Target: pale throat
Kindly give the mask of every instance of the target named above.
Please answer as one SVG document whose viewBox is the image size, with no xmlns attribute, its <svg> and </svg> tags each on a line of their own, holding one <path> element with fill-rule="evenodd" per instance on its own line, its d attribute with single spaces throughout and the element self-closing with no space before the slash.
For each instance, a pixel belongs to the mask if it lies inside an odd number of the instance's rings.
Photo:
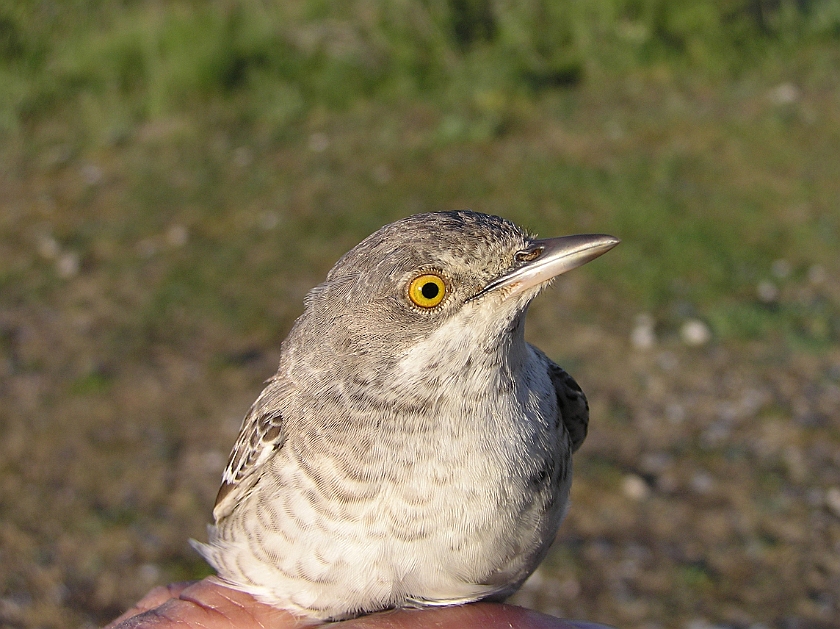
<svg viewBox="0 0 840 629">
<path fill-rule="evenodd" d="M 396 364 L 395 375 L 406 382 L 422 382 L 430 379 L 443 380 L 458 378 L 462 387 L 474 385 L 477 390 L 484 390 L 488 384 L 481 378 L 492 372 L 504 371 L 513 375 L 521 369 L 531 354 L 524 338 L 524 325 L 525 309 L 510 307 L 509 317 L 486 304 L 466 306 L 444 322 L 428 336 L 408 348 Z M 473 376 L 462 380 L 465 372 Z"/>
</svg>

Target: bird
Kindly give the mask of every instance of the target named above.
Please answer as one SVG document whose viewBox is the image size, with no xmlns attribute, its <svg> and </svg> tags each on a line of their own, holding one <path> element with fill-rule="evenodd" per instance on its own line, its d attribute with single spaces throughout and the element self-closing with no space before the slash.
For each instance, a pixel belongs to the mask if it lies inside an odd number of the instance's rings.
<svg viewBox="0 0 840 629">
<path fill-rule="evenodd" d="M 524 338 L 525 315 L 530 303 L 556 276 L 590 261 L 618 245 L 619 239 L 601 233 L 539 239 L 505 218 L 466 210 L 415 214 L 382 227 L 343 256 L 304 300 L 304 309 L 281 346 L 279 368 L 246 414 L 222 478 L 206 543 L 190 541 L 226 585 L 311 622 L 342 620 L 386 609 L 454 605 L 482 600 L 501 601 L 517 590 L 546 555 L 567 510 L 572 474 L 572 456 L 587 435 L 589 412 L 587 399 L 574 379 Z"/>
</svg>

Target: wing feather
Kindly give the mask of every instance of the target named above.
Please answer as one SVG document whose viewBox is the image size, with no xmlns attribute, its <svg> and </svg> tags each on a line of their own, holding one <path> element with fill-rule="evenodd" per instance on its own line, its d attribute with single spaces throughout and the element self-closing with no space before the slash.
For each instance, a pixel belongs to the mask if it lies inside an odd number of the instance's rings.
<svg viewBox="0 0 840 629">
<path fill-rule="evenodd" d="M 562 418 L 571 438 L 573 452 L 577 451 L 583 442 L 588 432 L 589 412 L 588 402 L 585 395 L 575 380 L 566 372 L 553 362 L 549 362 L 549 372 L 555 388 L 559 408 Z"/>
<path fill-rule="evenodd" d="M 277 406 L 277 392 L 276 381 L 270 381 L 269 385 L 253 404 L 243 420 L 237 440 L 230 454 L 226 468 L 222 476 L 222 483 L 217 496 L 213 512 L 216 522 L 231 513 L 243 494 L 253 487 L 259 479 L 261 467 L 273 452 L 281 448 L 285 440 L 283 415 Z"/>
<path fill-rule="evenodd" d="M 546 355 L 535 347 L 536 352 L 542 356 L 547 364 L 548 372 L 555 389 L 560 417 L 570 436 L 573 452 L 577 451 L 587 435 L 589 418 L 589 406 L 585 395 L 576 381 L 564 370 L 545 356 Z"/>
</svg>

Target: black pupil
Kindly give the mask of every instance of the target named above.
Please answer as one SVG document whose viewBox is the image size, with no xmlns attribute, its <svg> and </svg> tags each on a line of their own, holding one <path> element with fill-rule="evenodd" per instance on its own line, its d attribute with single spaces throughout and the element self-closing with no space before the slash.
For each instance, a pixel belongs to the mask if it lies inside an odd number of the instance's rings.
<svg viewBox="0 0 840 629">
<path fill-rule="evenodd" d="M 421 291 L 424 298 L 429 299 L 433 299 L 439 295 L 439 289 L 438 285 L 432 282 L 427 282 L 422 286 Z"/>
</svg>

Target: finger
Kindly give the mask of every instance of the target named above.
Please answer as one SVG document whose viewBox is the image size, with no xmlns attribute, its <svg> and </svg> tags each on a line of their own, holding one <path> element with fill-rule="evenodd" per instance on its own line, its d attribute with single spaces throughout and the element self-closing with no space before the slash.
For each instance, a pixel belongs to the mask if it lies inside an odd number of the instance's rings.
<svg viewBox="0 0 840 629">
<path fill-rule="evenodd" d="M 162 629 L 166 628 L 191 629 L 263 629 L 268 626 L 274 629 L 289 629 L 301 627 L 304 625 L 288 612 L 260 603 L 248 594 L 226 587 L 210 579 L 206 579 L 190 585 L 182 590 L 177 598 L 166 600 L 162 605 L 125 619 L 120 624 L 112 625 L 108 629 Z"/>
<path fill-rule="evenodd" d="M 520 629 L 610 629 L 604 625 L 567 621 L 516 606 L 493 603 L 476 603 L 449 607 L 435 607 L 420 609 L 407 609 L 384 612 L 340 623 L 335 627 L 343 629 L 509 629 L 513 627 Z"/>
<path fill-rule="evenodd" d="M 196 582 L 180 582 L 156 587 L 151 590 L 137 603 L 113 621 L 107 625 L 104 629 L 112 629 L 124 620 L 160 606 L 170 599 L 178 597 L 183 590 Z"/>
</svg>

